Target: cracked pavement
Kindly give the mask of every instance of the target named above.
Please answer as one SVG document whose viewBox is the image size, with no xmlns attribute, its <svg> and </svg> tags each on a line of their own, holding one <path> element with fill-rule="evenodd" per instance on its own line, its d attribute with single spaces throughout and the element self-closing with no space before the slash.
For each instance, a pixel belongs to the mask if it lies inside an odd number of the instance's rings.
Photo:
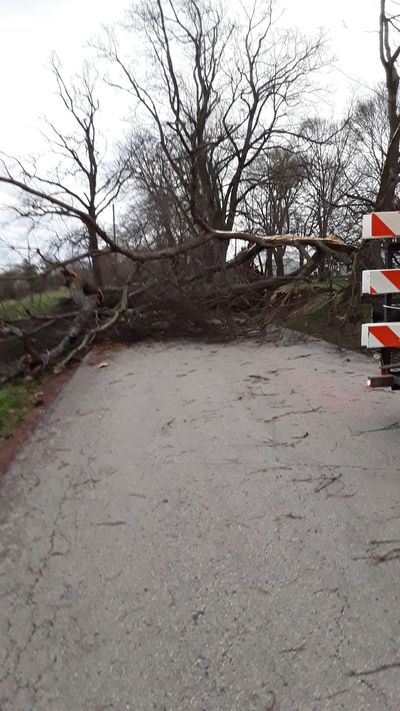
<svg viewBox="0 0 400 711">
<path fill-rule="evenodd" d="M 365 391 L 363 382 L 376 366 L 364 357 L 294 336 L 278 345 L 246 343 L 215 345 L 192 343 L 145 344 L 109 354 L 109 368 L 100 370 L 83 363 L 1 482 L 0 495 L 0 675 L 0 711 L 150 711 L 213 711 L 272 710 L 277 711 L 398 710 L 400 693 L 400 585 L 400 473 L 398 437 L 400 393 Z"/>
</svg>

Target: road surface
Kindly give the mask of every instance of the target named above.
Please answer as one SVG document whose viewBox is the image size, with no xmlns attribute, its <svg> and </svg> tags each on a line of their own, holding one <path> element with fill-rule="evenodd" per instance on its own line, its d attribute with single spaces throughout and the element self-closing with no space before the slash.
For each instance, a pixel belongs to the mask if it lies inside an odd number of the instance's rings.
<svg viewBox="0 0 400 711">
<path fill-rule="evenodd" d="M 365 391 L 362 380 L 375 369 L 365 358 L 325 344 L 299 341 L 293 344 L 145 344 L 110 354 L 108 369 L 83 364 L 43 420 L 1 483 L 1 545 L 0 711 L 239 711 L 256 710 L 293 711 L 379 711 L 400 709 L 400 445 L 400 393 Z"/>
</svg>

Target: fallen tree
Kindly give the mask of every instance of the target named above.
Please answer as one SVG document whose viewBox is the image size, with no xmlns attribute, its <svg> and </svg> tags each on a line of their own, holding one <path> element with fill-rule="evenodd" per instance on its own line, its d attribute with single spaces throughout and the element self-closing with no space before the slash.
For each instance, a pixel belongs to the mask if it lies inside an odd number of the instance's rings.
<svg viewBox="0 0 400 711">
<path fill-rule="evenodd" d="M 0 323 L 0 337 L 3 351 L 11 338 L 15 351 L 17 341 L 22 352 L 12 367 L 7 367 L 1 376 L 3 381 L 21 376 L 33 377 L 50 368 L 61 369 L 74 358 L 84 353 L 91 344 L 105 336 L 134 340 L 149 336 L 211 336 L 225 339 L 246 332 L 246 318 L 250 331 L 254 330 L 249 318 L 250 309 L 262 310 L 276 289 L 286 284 L 299 284 L 310 279 L 327 258 L 351 271 L 355 249 L 335 235 L 324 237 L 287 234 L 267 235 L 212 228 L 198 213 L 195 199 L 191 202 L 190 211 L 196 236 L 173 246 L 156 249 L 138 249 L 119 242 L 92 215 L 73 200 L 67 201 L 56 194 L 44 192 L 33 176 L 26 174 L 22 180 L 15 178 L 4 160 L 0 182 L 18 191 L 31 201 L 30 209 L 41 211 L 47 210 L 79 222 L 95 236 L 101 248 L 89 251 L 64 261 L 47 259 L 39 253 L 44 262 L 44 270 L 33 278 L 45 278 L 54 270 L 61 274 L 71 294 L 66 313 L 48 315 L 47 324 L 57 323 L 57 339 L 43 339 L 46 332 L 46 317 L 39 325 L 34 318 L 25 324 L 14 327 L 7 323 Z M 125 284 L 100 289 L 84 280 L 69 267 L 88 258 L 95 261 L 107 255 L 114 255 L 136 266 Z M 255 259 L 278 247 L 284 247 L 297 253 L 298 266 L 285 275 L 265 277 L 255 266 Z M 204 258 L 204 247 L 214 242 L 224 242 L 228 246 L 232 240 L 243 242 L 245 247 L 230 261 L 210 265 Z"/>
<path fill-rule="evenodd" d="M 316 236 L 278 235 L 256 235 L 234 231 L 215 230 L 203 223 L 197 238 L 175 247 L 156 250 L 136 250 L 117 244 L 111 236 L 88 215 L 53 197 L 40 195 L 41 199 L 48 199 L 85 223 L 89 222 L 106 246 L 96 255 L 117 254 L 141 266 L 141 275 L 125 285 L 99 290 L 81 279 L 77 272 L 71 271 L 70 266 L 94 253 L 85 253 L 64 262 L 46 260 L 42 279 L 55 270 L 60 272 L 71 295 L 67 312 L 42 317 L 39 326 L 34 318 L 23 327 L 0 321 L 0 338 L 3 350 L 9 341 L 18 341 L 23 352 L 17 360 L 1 374 L 2 382 L 22 376 L 32 378 L 49 369 L 61 370 L 73 359 L 82 355 L 92 344 L 105 336 L 130 341 L 146 337 L 197 336 L 225 339 L 254 332 L 251 309 L 259 313 L 276 289 L 290 283 L 301 283 L 310 279 L 327 256 L 351 269 L 355 250 L 335 235 L 322 239 Z M 300 266 L 283 276 L 265 278 L 254 266 L 254 258 L 277 246 L 286 246 L 298 251 Z M 212 240 L 229 241 L 233 239 L 243 241 L 248 244 L 235 258 L 221 266 L 205 267 L 200 260 L 187 261 L 187 257 Z M 62 325 L 62 334 L 55 343 L 41 348 L 39 334 L 55 322 Z M 25 190 L 26 186 L 14 181 L 11 183 Z"/>
</svg>

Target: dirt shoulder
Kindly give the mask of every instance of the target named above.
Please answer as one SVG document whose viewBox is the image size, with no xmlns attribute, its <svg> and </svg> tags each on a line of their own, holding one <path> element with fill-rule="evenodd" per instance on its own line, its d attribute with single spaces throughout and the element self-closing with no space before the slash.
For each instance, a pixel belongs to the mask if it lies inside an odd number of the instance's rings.
<svg viewBox="0 0 400 711">
<path fill-rule="evenodd" d="M 48 377 L 45 382 L 37 383 L 30 394 L 30 404 L 24 408 L 23 412 L 19 413 L 19 420 L 12 425 L 10 435 L 5 439 L 0 441 L 0 476 L 6 472 L 21 446 L 25 443 L 29 435 L 35 428 L 40 419 L 59 394 L 65 385 L 72 376 L 77 367 L 72 367 L 60 374 Z"/>
<path fill-rule="evenodd" d="M 75 363 L 59 374 L 47 375 L 43 380 L 29 383 L 24 400 L 17 412 L 11 412 L 7 425 L 7 437 L 0 439 L 0 476 L 5 473 L 19 450 L 24 444 L 29 436 L 33 432 L 41 418 L 60 393 L 65 385 L 70 380 L 80 363 Z M 84 359 L 90 365 L 101 367 L 106 367 L 111 353 L 127 348 L 126 344 L 106 341 L 96 346 Z M 2 415 L 7 418 L 7 411 Z"/>
</svg>

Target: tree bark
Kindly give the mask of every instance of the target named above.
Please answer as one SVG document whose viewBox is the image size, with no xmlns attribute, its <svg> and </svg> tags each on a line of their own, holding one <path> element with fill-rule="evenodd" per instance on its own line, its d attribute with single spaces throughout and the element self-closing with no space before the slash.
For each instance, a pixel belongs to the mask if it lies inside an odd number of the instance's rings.
<svg viewBox="0 0 400 711">
<path fill-rule="evenodd" d="M 91 257 L 93 272 L 94 281 L 96 287 L 101 288 L 104 286 L 104 283 L 102 267 L 102 255 L 96 254 Z M 91 224 L 88 227 L 88 232 L 89 252 L 98 252 L 99 250 L 97 233 L 95 228 Z"/>
</svg>

